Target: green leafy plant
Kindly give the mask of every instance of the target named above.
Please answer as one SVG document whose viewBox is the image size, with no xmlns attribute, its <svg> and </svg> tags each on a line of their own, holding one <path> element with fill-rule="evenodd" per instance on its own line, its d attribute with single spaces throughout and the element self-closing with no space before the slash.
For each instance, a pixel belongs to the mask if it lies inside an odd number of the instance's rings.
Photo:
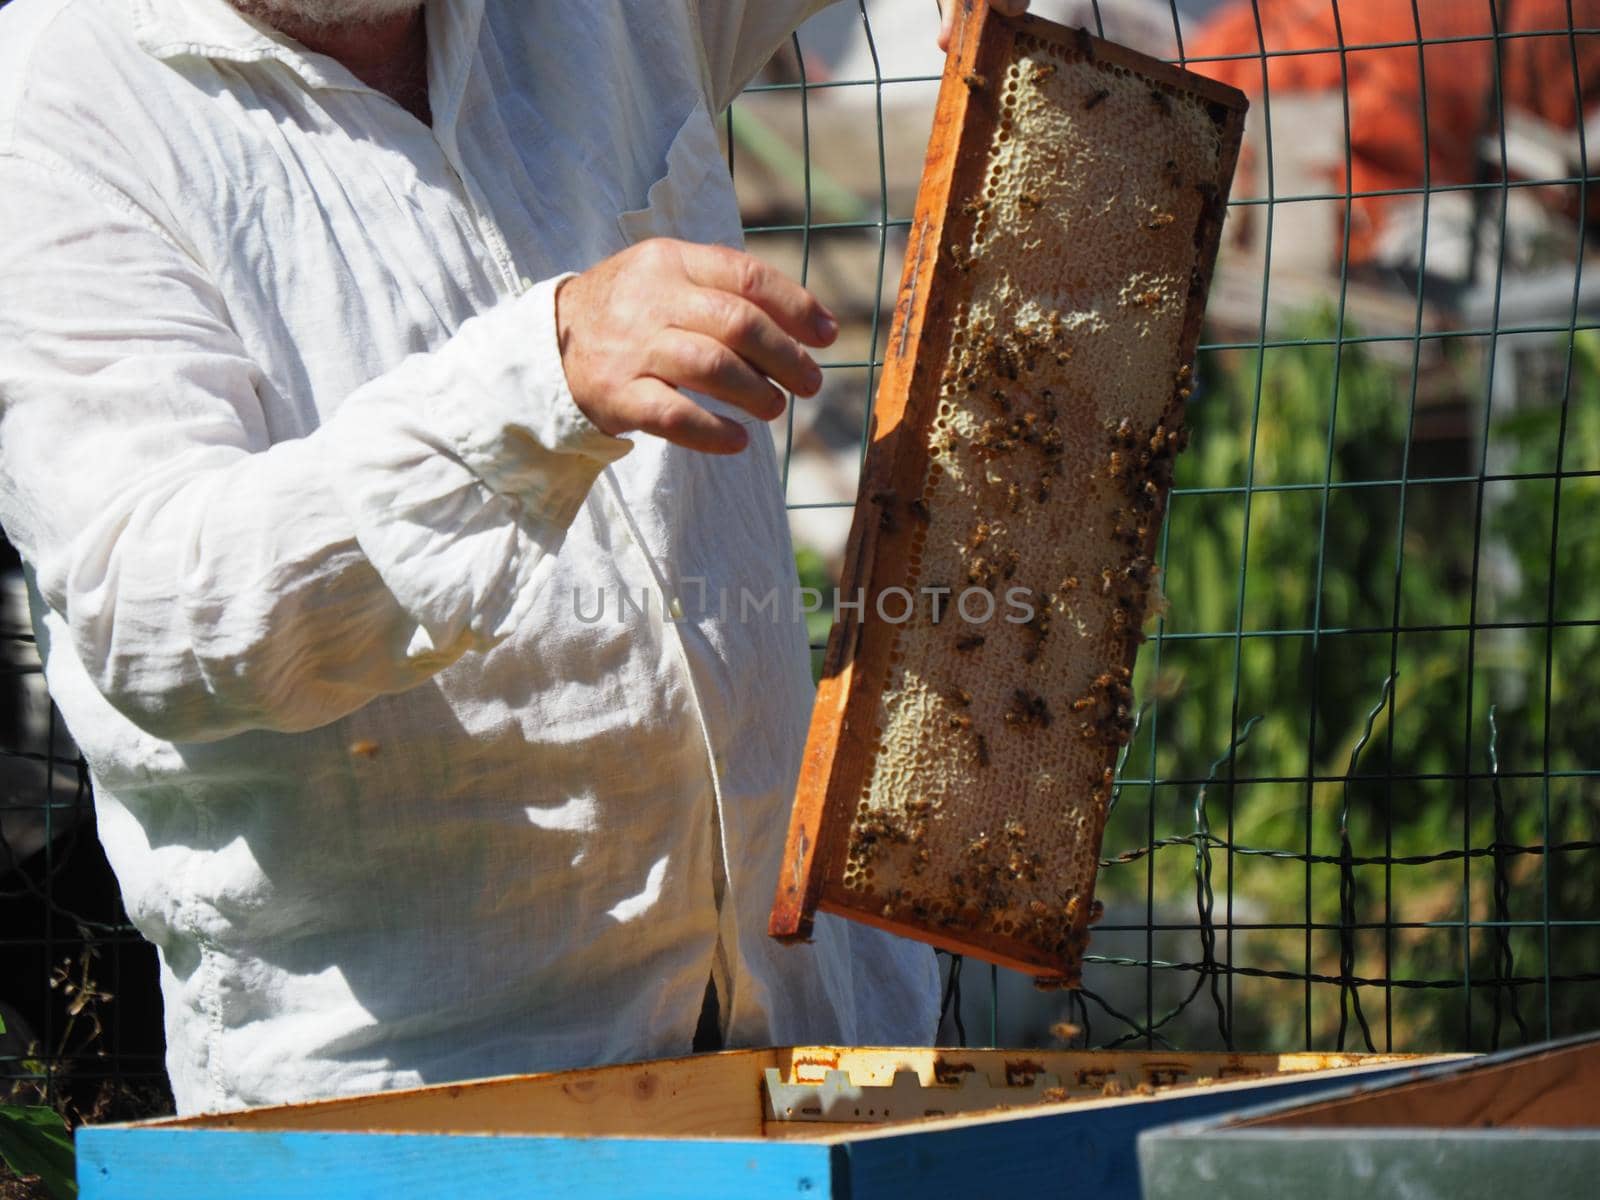
<svg viewBox="0 0 1600 1200">
<path fill-rule="evenodd" d="M 1259 971 L 1396 981 L 1394 989 L 1235 978 L 1229 1019 L 1235 1044 L 1279 1047 L 1332 1042 L 1359 992 L 1382 1049 L 1385 1021 L 1397 1048 L 1482 1046 L 1590 1026 L 1600 957 L 1592 930 L 1542 930 L 1542 921 L 1587 916 L 1600 875 L 1600 852 L 1581 848 L 1600 822 L 1600 806 L 1584 774 L 1596 767 L 1586 715 L 1600 710 L 1598 605 L 1587 582 L 1600 572 L 1600 479 L 1588 475 L 1600 454 L 1600 336 L 1585 330 L 1544 348 L 1560 367 L 1554 385 L 1489 398 L 1484 348 L 1446 342 L 1414 380 L 1410 352 L 1384 359 L 1359 340 L 1335 346 L 1332 314 L 1307 314 L 1267 351 L 1220 351 L 1205 358 L 1165 537 L 1165 635 L 1141 653 L 1136 691 L 1149 707 L 1123 769 L 1124 797 L 1107 831 L 1109 857 L 1164 839 L 1180 840 L 1103 873 L 1105 895 L 1180 911 L 1196 904 L 1197 840 L 1208 835 L 1219 927 L 1227 905 L 1235 920 L 1264 928 L 1229 936 L 1219 955 Z M 1524 982 L 1548 972 L 1558 980 L 1548 989 Z M 1221 753 L 1216 780 L 1200 788 Z"/>
<path fill-rule="evenodd" d="M 72 1138 L 61 1116 L 52 1108 L 41 1106 L 0 1105 L 0 1158 L 11 1171 L 21 1177 L 36 1177 L 49 1195 L 59 1200 L 68 1200 L 77 1196 L 75 1173 L 75 1156 Z M 4 1021 L 0 1018 L 0 1035 L 5 1032 Z"/>
</svg>

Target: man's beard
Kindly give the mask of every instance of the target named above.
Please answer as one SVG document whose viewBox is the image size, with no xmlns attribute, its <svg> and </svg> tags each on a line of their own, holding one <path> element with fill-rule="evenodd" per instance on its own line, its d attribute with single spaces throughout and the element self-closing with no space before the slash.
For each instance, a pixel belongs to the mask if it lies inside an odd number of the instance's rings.
<svg viewBox="0 0 1600 1200">
<path fill-rule="evenodd" d="M 412 12 L 422 7 L 424 0 L 232 0 L 235 7 L 269 22 L 287 20 L 304 25 L 326 27 L 367 23 Z"/>
</svg>

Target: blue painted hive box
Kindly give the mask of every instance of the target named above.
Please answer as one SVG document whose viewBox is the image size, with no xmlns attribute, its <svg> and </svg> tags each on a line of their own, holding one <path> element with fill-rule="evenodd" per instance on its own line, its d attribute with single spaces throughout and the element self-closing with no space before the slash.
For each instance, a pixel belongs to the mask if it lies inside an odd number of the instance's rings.
<svg viewBox="0 0 1600 1200">
<path fill-rule="evenodd" d="M 1197 1195 L 1236 1198 L 1311 1196 L 1332 1200 L 1369 1200 L 1389 1196 L 1434 1200 L 1535 1195 L 1541 1200 L 1585 1200 L 1600 1195 L 1600 1035 L 1404 1071 L 1209 1119 L 1148 1131 L 1139 1137 L 1139 1159 L 1146 1200 L 1192 1200 Z"/>
<path fill-rule="evenodd" d="M 1405 1069 L 1417 1060 L 1406 1056 L 1197 1054 L 795 1047 L 754 1050 L 452 1085 L 218 1115 L 81 1129 L 77 1138 L 83 1200 L 262 1200 L 266 1198 L 427 1196 L 434 1200 L 485 1196 L 850 1197 L 855 1200 L 911 1194 L 1138 1197 L 1134 1139 L 1142 1129 L 1328 1088 L 1332 1079 L 1373 1078 Z"/>
</svg>

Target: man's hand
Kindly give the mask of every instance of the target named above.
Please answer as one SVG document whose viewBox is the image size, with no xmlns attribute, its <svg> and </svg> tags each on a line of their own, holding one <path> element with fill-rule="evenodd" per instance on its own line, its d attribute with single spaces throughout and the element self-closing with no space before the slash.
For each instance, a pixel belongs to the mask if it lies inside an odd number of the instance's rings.
<svg viewBox="0 0 1600 1200">
<path fill-rule="evenodd" d="M 823 347 L 835 340 L 838 322 L 808 291 L 747 254 L 725 248 L 652 238 L 617 254 L 565 282 L 556 293 L 556 317 L 562 363 L 575 403 L 596 427 L 612 435 L 636 429 L 701 452 L 734 453 L 744 448 L 748 435 L 738 422 L 714 414 L 678 390 L 684 387 L 722 400 L 767 421 L 783 413 L 783 388 L 807 397 L 821 389 L 822 372 L 803 346 Z"/>
<path fill-rule="evenodd" d="M 938 45 L 941 50 L 948 52 L 953 32 L 959 0 L 942 0 L 942 16 L 941 27 L 938 37 Z M 996 10 L 1008 16 L 1018 16 L 1025 12 L 1029 6 L 1030 0 L 989 0 L 990 6 Z"/>
</svg>

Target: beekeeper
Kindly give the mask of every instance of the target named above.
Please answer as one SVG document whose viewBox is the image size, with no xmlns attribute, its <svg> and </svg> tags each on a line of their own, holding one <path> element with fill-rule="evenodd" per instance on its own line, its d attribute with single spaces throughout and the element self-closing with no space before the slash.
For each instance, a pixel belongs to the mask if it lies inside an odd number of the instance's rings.
<svg viewBox="0 0 1600 1200">
<path fill-rule="evenodd" d="M 810 351 L 833 341 L 835 320 L 808 292 L 748 256 L 713 121 L 817 0 L 17 0 L 0 14 L 0 518 L 30 568 L 35 625 L 51 691 L 93 770 L 100 835 L 134 924 L 160 951 L 170 1077 L 182 1113 L 735 1046 L 789 1042 L 927 1043 L 936 1025 L 936 970 L 928 948 L 822 917 L 810 946 L 779 947 L 764 932 L 812 697 L 803 625 L 719 601 L 794 587 L 793 559 L 767 421 L 822 381 Z"/>
</svg>

